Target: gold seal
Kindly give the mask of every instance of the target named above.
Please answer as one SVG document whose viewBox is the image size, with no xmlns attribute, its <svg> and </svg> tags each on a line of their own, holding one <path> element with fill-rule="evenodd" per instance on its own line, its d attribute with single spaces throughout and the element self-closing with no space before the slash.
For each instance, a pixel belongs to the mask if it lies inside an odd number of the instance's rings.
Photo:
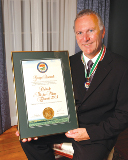
<svg viewBox="0 0 128 160">
<path fill-rule="evenodd" d="M 47 119 L 52 119 L 54 115 L 54 110 L 52 108 L 48 107 L 44 109 L 43 112 L 43 116 Z"/>
</svg>

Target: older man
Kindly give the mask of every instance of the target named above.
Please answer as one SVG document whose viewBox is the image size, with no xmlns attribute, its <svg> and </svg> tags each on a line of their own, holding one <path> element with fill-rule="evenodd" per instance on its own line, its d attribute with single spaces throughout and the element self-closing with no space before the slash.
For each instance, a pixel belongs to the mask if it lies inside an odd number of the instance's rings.
<svg viewBox="0 0 128 160">
<path fill-rule="evenodd" d="M 82 51 L 70 57 L 71 70 L 73 82 L 73 86 L 75 98 L 76 108 L 78 118 L 79 128 L 70 131 L 64 134 L 49 136 L 44 137 L 37 140 L 25 139 L 21 143 L 22 146 L 29 160 L 55 160 L 53 152 L 50 146 L 53 143 L 72 142 L 74 150 L 73 160 L 103 160 L 115 144 L 118 136 L 120 132 L 124 130 L 128 125 L 128 82 L 127 84 L 128 76 L 128 61 L 118 55 L 108 51 L 102 43 L 105 33 L 105 28 L 103 24 L 102 20 L 98 14 L 90 10 L 83 10 L 77 15 L 74 28 L 78 44 Z"/>
</svg>

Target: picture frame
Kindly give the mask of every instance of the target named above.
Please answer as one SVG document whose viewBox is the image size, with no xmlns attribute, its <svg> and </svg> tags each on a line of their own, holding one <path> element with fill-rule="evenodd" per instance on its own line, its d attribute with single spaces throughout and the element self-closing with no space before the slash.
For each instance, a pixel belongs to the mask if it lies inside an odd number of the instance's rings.
<svg viewBox="0 0 128 160">
<path fill-rule="evenodd" d="M 68 51 L 15 51 L 11 53 L 12 57 L 12 68 L 14 76 L 14 80 L 16 103 L 17 107 L 18 119 L 18 128 L 20 135 L 19 139 L 22 139 L 32 137 L 37 137 L 49 135 L 54 134 L 63 133 L 73 129 L 78 128 L 77 118 L 75 108 L 75 104 L 73 91 L 71 74 L 70 67 L 69 56 Z"/>
</svg>

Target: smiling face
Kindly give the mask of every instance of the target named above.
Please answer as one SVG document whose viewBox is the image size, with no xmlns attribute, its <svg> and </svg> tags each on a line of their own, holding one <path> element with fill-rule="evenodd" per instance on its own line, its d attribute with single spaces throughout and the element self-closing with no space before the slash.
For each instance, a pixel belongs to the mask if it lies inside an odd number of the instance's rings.
<svg viewBox="0 0 128 160">
<path fill-rule="evenodd" d="M 76 19 L 75 24 L 75 33 L 77 42 L 81 50 L 84 52 L 85 56 L 86 56 L 91 59 L 96 56 L 99 52 L 101 48 L 102 44 L 102 40 L 104 37 L 105 33 L 105 29 L 103 26 L 103 30 L 100 30 L 99 26 L 99 22 L 97 16 L 93 14 L 89 15 L 85 15 Z"/>
</svg>

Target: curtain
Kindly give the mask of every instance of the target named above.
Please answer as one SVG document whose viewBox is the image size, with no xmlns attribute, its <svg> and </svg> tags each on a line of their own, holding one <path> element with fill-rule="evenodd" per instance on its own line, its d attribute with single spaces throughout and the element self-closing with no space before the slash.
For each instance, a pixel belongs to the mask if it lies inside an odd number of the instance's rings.
<svg viewBox="0 0 128 160">
<path fill-rule="evenodd" d="M 105 26 L 105 32 L 106 30 L 105 36 L 103 40 L 103 42 L 107 48 L 108 38 L 108 34 L 109 20 L 109 16 L 110 4 L 110 0 L 77 0 L 77 12 L 78 14 L 81 10 L 86 9 L 90 9 L 95 11 L 101 15 L 99 16 L 101 16 Z M 76 45 L 76 52 L 75 50 L 76 54 L 79 50 L 80 52 L 80 47 L 79 49 L 77 42 Z"/>
<path fill-rule="evenodd" d="M 73 55 L 75 52 L 75 36 L 73 28 L 74 20 L 76 16 L 77 8 L 76 6 L 77 4 L 76 0 L 2 0 L 3 2 L 4 27 L 5 37 L 6 58 L 7 64 L 7 74 L 9 81 L 8 80 L 9 90 L 9 97 L 11 112 L 11 120 L 12 124 L 16 124 L 16 110 L 14 94 L 13 78 L 12 73 L 11 55 L 11 51 L 54 51 L 67 50 L 69 51 L 69 55 Z"/>
<path fill-rule="evenodd" d="M 3 32 L 3 28 L 2 11 L 2 5 L 1 0 L 0 1 L 0 134 L 4 133 L 3 132 L 11 127 L 10 114 L 9 104 L 8 89 L 7 81 L 6 66 L 5 58 L 4 45 Z"/>
</svg>

